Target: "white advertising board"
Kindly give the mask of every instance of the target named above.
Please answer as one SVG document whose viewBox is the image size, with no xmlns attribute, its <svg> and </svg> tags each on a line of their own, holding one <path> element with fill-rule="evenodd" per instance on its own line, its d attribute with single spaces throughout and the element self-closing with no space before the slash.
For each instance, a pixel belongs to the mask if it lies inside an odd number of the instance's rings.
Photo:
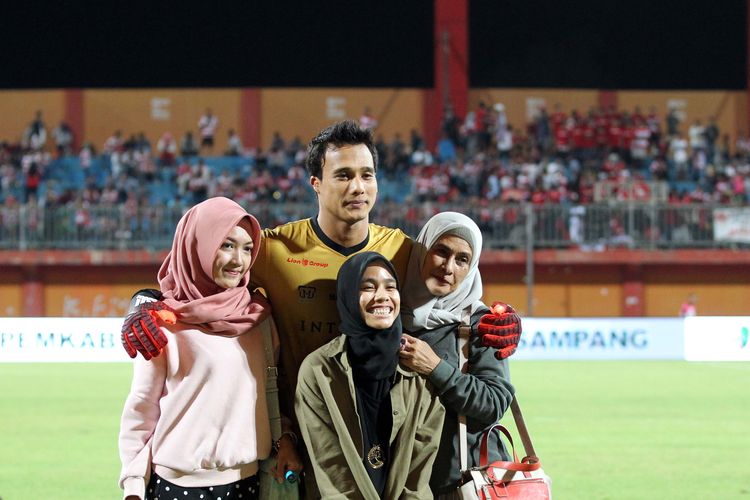
<svg viewBox="0 0 750 500">
<path fill-rule="evenodd" d="M 724 209 L 714 209 L 713 215 L 714 241 L 720 241 L 739 242 L 746 243 L 750 242 L 750 209 L 746 208 L 728 208 Z"/>
<path fill-rule="evenodd" d="M 683 318 L 524 318 L 522 338 L 517 353 L 512 357 L 519 360 L 546 359 L 565 360 L 610 360 L 683 359 Z"/>
<path fill-rule="evenodd" d="M 685 318 L 684 332 L 685 342 L 684 358 L 689 361 L 750 361 L 750 317 L 702 317 L 698 316 Z"/>
<path fill-rule="evenodd" d="M 684 318 L 523 318 L 523 336 L 514 360 L 613 360 L 684 359 L 692 361 L 750 361 L 750 317 L 691 317 Z M 121 318 L 67 318 L 0 318 L 0 362 L 97 362 L 130 361 L 120 343 Z"/>
<path fill-rule="evenodd" d="M 120 342 L 120 330 L 123 318 L 93 318 L 43 317 L 41 318 L 0 318 L 0 362 L 97 362 L 130 361 Z"/>
</svg>

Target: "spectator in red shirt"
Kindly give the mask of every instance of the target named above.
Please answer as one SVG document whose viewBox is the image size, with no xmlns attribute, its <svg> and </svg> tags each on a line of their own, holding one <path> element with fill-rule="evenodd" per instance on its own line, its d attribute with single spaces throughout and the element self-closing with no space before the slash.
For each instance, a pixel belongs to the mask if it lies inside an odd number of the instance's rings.
<svg viewBox="0 0 750 500">
<path fill-rule="evenodd" d="M 613 153 L 621 154 L 623 145 L 622 142 L 623 130 L 620 121 L 617 119 L 613 119 L 607 131 L 607 142 L 610 149 Z"/>
<path fill-rule="evenodd" d="M 161 167 L 170 167 L 174 166 L 177 153 L 177 144 L 171 133 L 167 131 L 162 136 L 157 143 L 157 151 L 159 155 L 159 162 Z"/>
<path fill-rule="evenodd" d="M 562 110 L 560 103 L 555 103 L 554 107 L 554 111 L 550 117 L 550 122 L 552 129 L 553 134 L 556 134 L 557 130 L 565 127 L 566 119 L 567 119 L 566 115 Z"/>
<path fill-rule="evenodd" d="M 554 131 L 555 148 L 557 152 L 566 155 L 571 151 L 571 131 L 565 126 L 558 126 Z"/>
</svg>

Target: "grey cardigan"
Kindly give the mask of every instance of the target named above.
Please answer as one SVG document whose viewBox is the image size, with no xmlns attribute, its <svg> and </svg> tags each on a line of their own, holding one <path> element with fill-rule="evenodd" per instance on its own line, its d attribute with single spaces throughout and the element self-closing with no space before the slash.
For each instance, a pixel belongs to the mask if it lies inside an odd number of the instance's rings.
<svg viewBox="0 0 750 500">
<path fill-rule="evenodd" d="M 459 324 L 448 325 L 431 330 L 419 330 L 410 334 L 428 343 L 442 360 L 428 377 L 446 411 L 439 449 L 432 471 L 430 486 L 434 494 L 443 494 L 457 487 L 460 477 L 458 414 L 467 416 L 468 461 L 470 467 L 479 465 L 479 449 L 483 432 L 491 425 L 498 422 L 512 401 L 514 389 L 511 384 L 507 359 L 500 361 L 494 357 L 495 349 L 482 346 L 480 337 L 476 333 L 476 327 L 481 316 L 489 311 L 483 308 L 471 317 L 472 335 L 469 341 L 469 371 L 465 375 L 460 371 L 457 339 L 456 335 Z M 495 432 L 489 444 L 489 461 L 504 459 L 510 458 L 499 440 Z M 503 453 L 498 452 L 498 443 Z"/>
</svg>

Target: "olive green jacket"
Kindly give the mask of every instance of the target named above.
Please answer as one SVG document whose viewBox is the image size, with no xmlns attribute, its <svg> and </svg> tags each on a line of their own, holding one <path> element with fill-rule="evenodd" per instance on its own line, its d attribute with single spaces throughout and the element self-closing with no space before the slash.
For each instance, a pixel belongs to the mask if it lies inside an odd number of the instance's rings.
<svg viewBox="0 0 750 500">
<path fill-rule="evenodd" d="M 361 499 L 374 500 L 379 498 L 363 464 L 364 454 L 352 372 L 346 351 L 346 338 L 342 335 L 307 356 L 300 367 L 296 391 L 295 408 L 301 432 L 311 459 L 318 488 L 323 499 Z M 438 397 L 434 396 L 424 378 L 398 366 L 390 393 L 392 406 L 393 426 L 390 438 L 390 466 L 383 499 L 433 499 L 429 486 L 430 476 L 439 445 L 444 417 L 444 409 Z"/>
</svg>

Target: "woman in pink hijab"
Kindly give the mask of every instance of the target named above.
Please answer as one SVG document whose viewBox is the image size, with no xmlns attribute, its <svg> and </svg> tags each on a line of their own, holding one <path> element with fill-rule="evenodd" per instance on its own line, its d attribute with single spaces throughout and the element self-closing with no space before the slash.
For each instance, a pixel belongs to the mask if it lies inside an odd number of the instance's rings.
<svg viewBox="0 0 750 500">
<path fill-rule="evenodd" d="M 160 328 L 170 341 L 163 354 L 150 360 L 136 359 L 131 389 L 122 414 L 119 448 L 122 465 L 120 484 L 127 500 L 166 498 L 194 499 L 225 498 L 257 498 L 259 461 L 270 456 L 272 446 L 265 385 L 266 364 L 262 329 L 270 329 L 276 345 L 276 329 L 270 314 L 270 306 L 264 298 L 248 291 L 249 271 L 260 248 L 260 229 L 258 221 L 233 201 L 222 197 L 210 199 L 191 208 L 178 222 L 171 250 L 159 270 L 158 278 L 164 301 L 176 314 L 176 318 L 162 317 L 166 323 Z M 301 462 L 295 448 L 296 437 L 287 430 L 276 444 L 278 465 L 275 475 L 280 479 L 288 469 L 300 473 Z"/>
</svg>

